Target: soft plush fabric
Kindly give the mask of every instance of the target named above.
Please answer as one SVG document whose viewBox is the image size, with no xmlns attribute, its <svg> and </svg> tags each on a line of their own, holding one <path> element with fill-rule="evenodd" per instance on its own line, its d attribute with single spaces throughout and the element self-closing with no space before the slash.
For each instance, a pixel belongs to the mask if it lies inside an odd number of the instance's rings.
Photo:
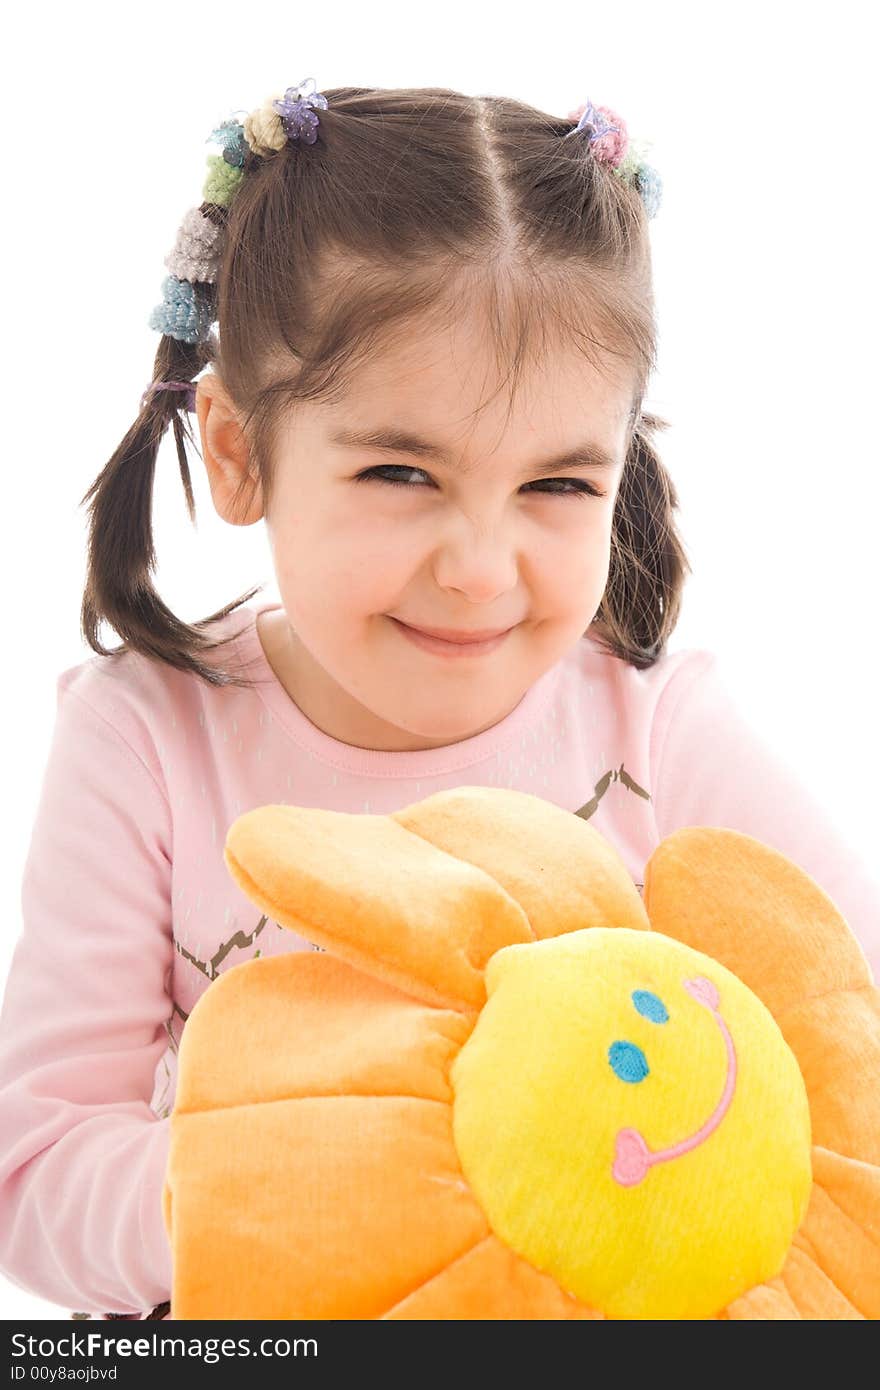
<svg viewBox="0 0 880 1390">
<path fill-rule="evenodd" d="M 515 1319 L 620 1318 L 877 1318 L 880 1306 L 880 1001 L 859 947 L 833 902 L 804 872 L 777 851 L 737 831 L 705 827 L 681 829 L 661 842 L 647 865 L 644 903 L 615 849 L 588 823 L 527 792 L 468 786 L 442 792 L 385 817 L 271 804 L 238 817 L 228 832 L 224 857 L 235 882 L 264 913 L 325 949 L 236 965 L 215 981 L 194 1007 L 182 1039 L 162 1211 L 173 1253 L 173 1318 Z"/>
<path fill-rule="evenodd" d="M 804 869 L 837 904 L 880 982 L 880 862 L 857 853 L 841 832 L 851 809 L 832 795 L 808 748 L 793 767 L 736 705 L 722 661 L 703 648 L 668 650 L 642 670 L 604 651 L 588 634 L 577 641 L 504 718 L 472 737 L 429 749 L 376 750 L 343 743 L 310 722 L 278 679 L 262 647 L 256 619 L 283 620 L 283 609 L 266 594 L 205 626 L 205 636 L 222 644 L 202 658 L 242 671 L 247 686 L 216 686 L 135 652 L 91 657 L 59 674 L 55 725 L 21 885 L 21 925 L 0 1007 L 0 1275 L 63 1309 L 144 1315 L 171 1296 L 172 1259 L 161 1211 L 180 1038 L 196 1002 L 218 977 L 245 960 L 313 951 L 311 941 L 260 913 L 228 872 L 222 855 L 226 833 L 237 815 L 282 802 L 348 813 L 393 814 L 422 798 L 466 784 L 528 791 L 588 821 L 617 849 L 638 889 L 659 841 L 684 826 L 728 827 L 768 843 Z M 821 639 L 812 653 L 799 653 L 803 680 L 826 655 Z"/>
</svg>

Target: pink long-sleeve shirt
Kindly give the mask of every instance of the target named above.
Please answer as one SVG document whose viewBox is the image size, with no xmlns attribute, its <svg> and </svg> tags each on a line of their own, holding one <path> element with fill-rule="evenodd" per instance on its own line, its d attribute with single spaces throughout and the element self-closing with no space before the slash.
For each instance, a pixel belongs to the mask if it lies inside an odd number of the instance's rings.
<svg viewBox="0 0 880 1390">
<path fill-rule="evenodd" d="M 604 653 L 587 637 L 541 677 L 506 718 L 474 737 L 431 751 L 374 751 L 343 744 L 314 726 L 291 700 L 265 657 L 255 623 L 258 612 L 279 605 L 263 598 L 218 622 L 223 634 L 241 631 L 232 650 L 259 687 L 221 689 L 137 654 L 90 658 L 60 674 L 55 725 L 22 882 L 23 928 L 15 948 L 0 1015 L 0 1271 L 12 1282 L 70 1310 L 140 1315 L 170 1297 L 172 1264 L 161 1208 L 179 1039 L 193 1005 L 218 974 L 248 959 L 312 948 L 309 942 L 262 915 L 231 879 L 222 857 L 226 831 L 239 814 L 265 804 L 289 803 L 357 813 L 387 814 L 444 788 L 479 784 L 523 789 L 588 818 L 615 846 L 640 889 L 646 862 L 661 839 L 684 825 L 725 826 L 745 832 L 782 851 L 807 871 L 838 905 L 880 979 L 880 885 L 838 833 L 803 781 L 750 729 L 726 691 L 715 656 L 697 648 L 668 653 L 644 672 Z"/>
</svg>

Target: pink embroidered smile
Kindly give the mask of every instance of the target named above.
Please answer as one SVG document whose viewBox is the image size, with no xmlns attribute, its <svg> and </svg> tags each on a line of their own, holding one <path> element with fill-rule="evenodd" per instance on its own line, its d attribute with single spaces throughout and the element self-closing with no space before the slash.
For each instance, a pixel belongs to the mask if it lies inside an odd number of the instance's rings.
<svg viewBox="0 0 880 1390">
<path fill-rule="evenodd" d="M 725 1041 L 727 1056 L 727 1074 L 724 1088 L 718 1104 L 703 1125 L 693 1134 L 670 1147 L 652 1152 L 640 1132 L 633 1128 L 622 1128 L 616 1136 L 612 1176 L 620 1186 L 634 1186 L 641 1182 L 653 1165 L 673 1159 L 696 1148 L 706 1140 L 720 1124 L 729 1109 L 734 1092 L 737 1072 L 736 1052 L 730 1032 L 719 1011 L 719 995 L 716 986 L 705 977 L 696 977 L 683 983 L 689 994 L 712 1013 Z M 609 1049 L 609 1061 L 618 1078 L 631 1084 L 640 1082 L 648 1075 L 649 1069 L 643 1051 L 631 1042 L 617 1041 Z M 653 1022 L 666 1023 L 668 1014 L 661 1000 L 647 991 L 635 991 L 632 997 L 638 1011 Z"/>
</svg>

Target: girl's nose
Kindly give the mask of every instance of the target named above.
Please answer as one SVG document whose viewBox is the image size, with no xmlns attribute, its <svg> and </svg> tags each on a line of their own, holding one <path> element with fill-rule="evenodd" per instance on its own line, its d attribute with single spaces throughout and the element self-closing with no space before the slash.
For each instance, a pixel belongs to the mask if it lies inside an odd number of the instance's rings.
<svg viewBox="0 0 880 1390">
<path fill-rule="evenodd" d="M 434 562 L 434 577 L 439 587 L 463 593 L 472 603 L 488 604 L 500 595 L 516 587 L 518 580 L 518 566 L 516 546 L 509 528 L 489 528 L 462 521 L 446 535 L 436 552 Z"/>
</svg>

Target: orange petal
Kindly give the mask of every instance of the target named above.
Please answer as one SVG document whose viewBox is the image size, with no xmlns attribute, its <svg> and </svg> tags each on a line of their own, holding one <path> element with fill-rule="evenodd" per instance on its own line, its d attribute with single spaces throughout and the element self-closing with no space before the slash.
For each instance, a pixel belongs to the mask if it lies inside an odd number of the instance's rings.
<svg viewBox="0 0 880 1390">
<path fill-rule="evenodd" d="M 553 1278 L 540 1272 L 513 1252 L 491 1233 L 483 1241 L 408 1295 L 382 1316 L 386 1319 L 433 1320 L 571 1320 L 602 1319 L 603 1315 L 563 1291 Z"/>
<path fill-rule="evenodd" d="M 804 1320 L 862 1320 L 862 1314 L 857 1311 L 802 1246 L 795 1244 L 790 1250 L 780 1277 Z"/>
<path fill-rule="evenodd" d="M 244 962 L 224 972 L 196 1002 L 180 1040 L 175 1111 L 183 1112 L 331 1094 L 406 1095 L 451 1102 L 448 1068 L 473 1026 L 461 1012 L 431 1007 L 327 953 L 295 952 L 287 955 Z"/>
<path fill-rule="evenodd" d="M 861 989 L 831 993 L 807 1000 L 776 1019 L 800 1066 L 809 1098 L 813 1143 L 869 1164 L 880 1165 L 880 990 L 870 985 Z"/>
<path fill-rule="evenodd" d="M 725 1320 L 802 1320 L 802 1315 L 781 1279 L 777 1277 L 753 1288 L 730 1304 L 721 1317 Z"/>
<path fill-rule="evenodd" d="M 485 1002 L 484 962 L 501 946 L 534 939 L 524 912 L 496 881 L 475 866 L 437 848 L 390 817 L 270 804 L 237 817 L 227 833 L 224 855 L 229 872 L 247 896 L 269 916 L 366 971 L 433 1004 L 475 1009 Z"/>
<path fill-rule="evenodd" d="M 809 1208 L 795 1240 L 855 1310 L 852 1315 L 874 1320 L 880 1319 L 880 1168 L 815 1146 L 812 1152 L 813 1186 Z"/>
<path fill-rule="evenodd" d="M 805 872 L 781 853 L 751 837 L 730 829 L 690 827 L 675 832 L 659 843 L 646 867 L 644 900 L 653 928 L 709 954 L 732 971 L 758 995 L 778 1020 L 785 1011 L 812 996 L 832 990 L 860 989 L 871 984 L 871 975 L 859 945 L 831 899 Z"/>
<path fill-rule="evenodd" d="M 173 1116 L 167 1175 L 167 1216 L 174 1261 L 171 1315 L 176 1319 L 374 1319 L 440 1272 L 489 1234 L 486 1220 L 463 1179 L 452 1140 L 450 1107 L 446 1103 L 403 1097 L 336 1096 L 300 1099 Z"/>
<path fill-rule="evenodd" d="M 522 908 L 536 937 L 543 938 L 593 926 L 650 929 L 650 923 L 634 883 L 619 853 L 595 828 L 574 814 L 529 793 L 499 788 L 467 787 L 444 790 L 393 814 L 392 818 L 443 851 L 475 866 L 497 881 Z"/>
</svg>

